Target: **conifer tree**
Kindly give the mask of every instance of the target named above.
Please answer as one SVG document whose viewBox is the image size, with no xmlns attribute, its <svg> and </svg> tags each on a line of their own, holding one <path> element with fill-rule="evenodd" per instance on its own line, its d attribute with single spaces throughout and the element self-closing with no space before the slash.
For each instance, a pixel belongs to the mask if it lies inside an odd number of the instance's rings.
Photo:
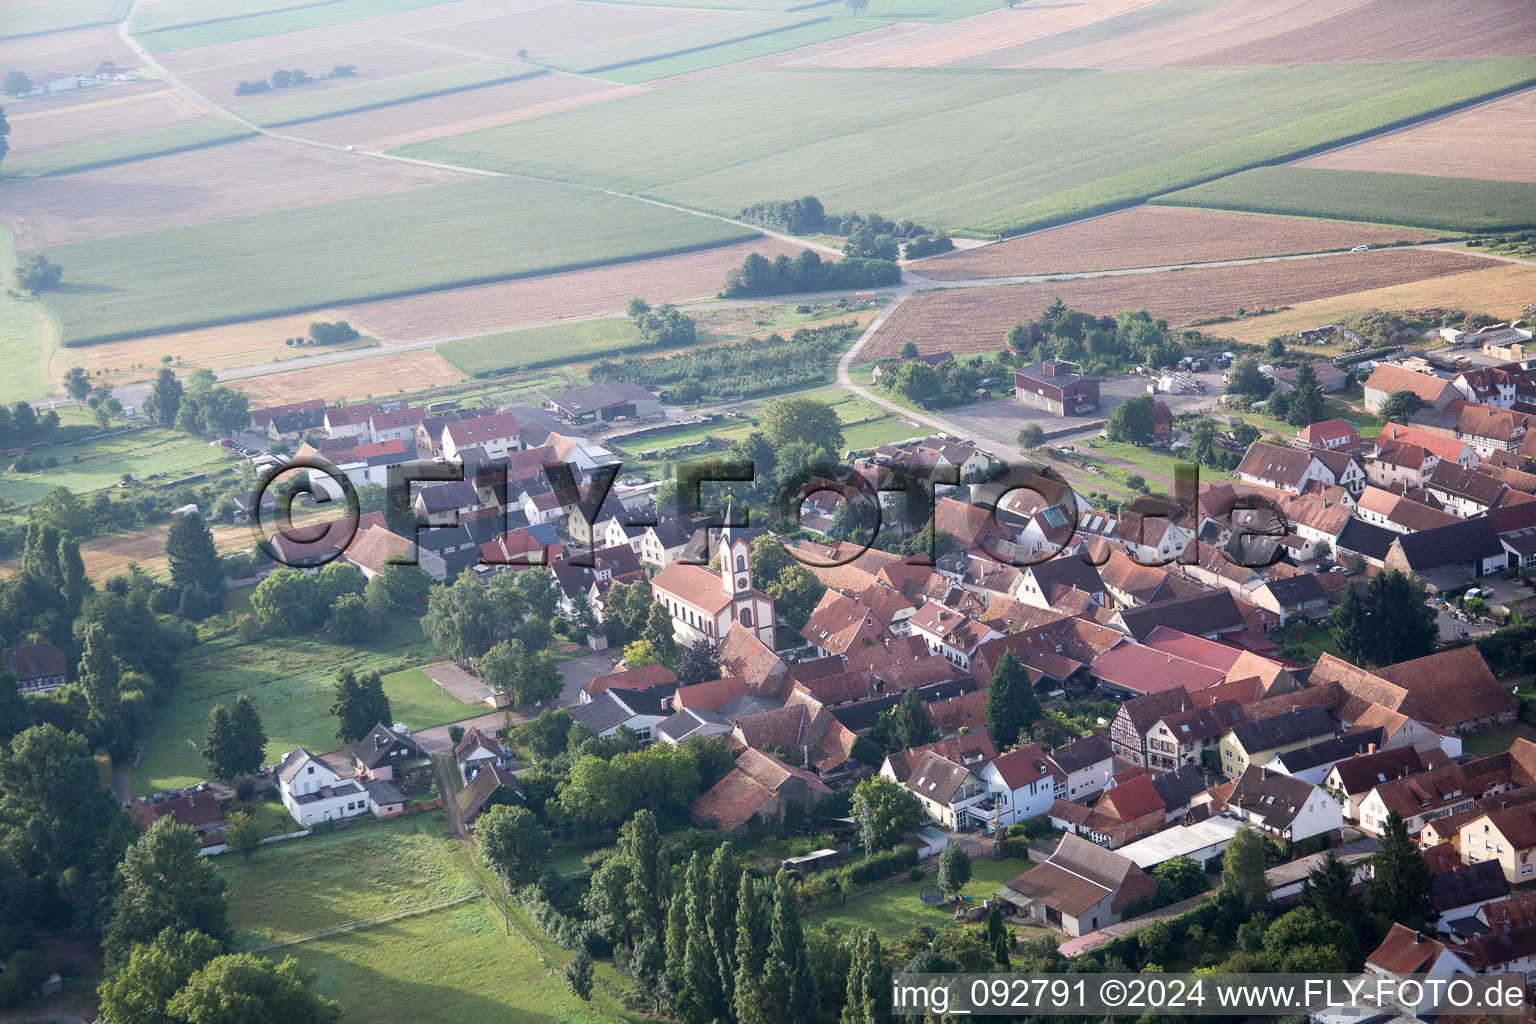
<svg viewBox="0 0 1536 1024">
<path fill-rule="evenodd" d="M 212 599 L 212 608 L 222 607 L 225 592 L 223 567 L 207 523 L 195 513 L 181 513 L 173 517 L 166 540 L 166 549 L 173 584 L 179 588 L 196 590 Z"/>
<path fill-rule="evenodd" d="M 230 781 L 240 774 L 235 766 L 240 758 L 239 740 L 234 731 L 230 714 L 222 704 L 216 704 L 210 713 L 208 729 L 204 746 L 200 753 L 208 767 L 209 773 L 213 778 L 224 781 Z"/>
<path fill-rule="evenodd" d="M 987 723 L 999 747 L 1010 747 L 1019 741 L 1020 734 L 1036 721 L 1041 713 L 1039 701 L 1025 669 L 1012 650 L 1003 652 L 997 663 L 987 690 L 985 705 Z"/>
<path fill-rule="evenodd" d="M 237 775 L 249 775 L 264 766 L 267 738 L 260 717 L 253 704 L 245 694 L 239 694 L 236 699 L 230 719 L 232 729 L 237 745 L 237 758 L 233 766 Z"/>
<path fill-rule="evenodd" d="M 1432 879 L 1427 865 L 1408 834 L 1406 823 L 1396 810 L 1388 812 L 1380 849 L 1371 858 L 1374 873 L 1366 887 L 1366 905 L 1384 929 L 1394 922 L 1416 929 L 1421 929 L 1436 917 L 1432 895 Z"/>
<path fill-rule="evenodd" d="M 391 718 L 389 699 L 383 690 L 381 676 L 377 671 L 369 671 L 357 677 L 350 667 L 344 666 L 338 673 L 334 701 L 329 711 L 338 719 L 336 736 L 348 745 L 354 744 L 380 723 L 388 724 Z"/>
<path fill-rule="evenodd" d="M 774 997 L 765 974 L 765 962 L 768 958 L 771 927 L 761 883 L 743 870 L 740 875 L 735 921 L 736 935 L 734 974 L 736 981 L 734 1004 L 738 1024 L 774 1024 L 778 1019 L 774 1012 Z"/>
</svg>

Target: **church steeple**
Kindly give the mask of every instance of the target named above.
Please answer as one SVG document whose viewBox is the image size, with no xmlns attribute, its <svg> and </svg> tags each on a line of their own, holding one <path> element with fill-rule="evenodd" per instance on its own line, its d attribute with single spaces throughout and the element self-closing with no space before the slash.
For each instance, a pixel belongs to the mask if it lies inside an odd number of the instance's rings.
<svg viewBox="0 0 1536 1024">
<path fill-rule="evenodd" d="M 731 525 L 734 521 L 733 504 L 729 501 L 720 535 L 720 558 L 722 589 L 727 596 L 734 597 L 752 590 L 750 566 L 750 549 L 747 539 Z"/>
</svg>

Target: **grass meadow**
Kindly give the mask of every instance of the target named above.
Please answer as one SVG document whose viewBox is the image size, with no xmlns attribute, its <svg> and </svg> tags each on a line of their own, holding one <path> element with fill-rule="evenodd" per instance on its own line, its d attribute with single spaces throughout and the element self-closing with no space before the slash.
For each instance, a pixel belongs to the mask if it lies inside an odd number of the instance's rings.
<svg viewBox="0 0 1536 1024">
<path fill-rule="evenodd" d="M 319 0 L 310 4 L 297 0 L 239 0 L 224 14 L 210 17 L 208 5 L 200 0 L 166 0 L 160 3 L 141 6 L 135 13 L 132 26 L 136 42 L 150 53 L 158 53 L 316 28 L 444 4 L 452 0 Z"/>
<path fill-rule="evenodd" d="M 642 352 L 646 344 L 632 321 L 625 317 L 532 328 L 452 341 L 437 346 L 437 352 L 469 376 L 488 377 L 548 366 L 557 366 L 622 353 Z"/>
<path fill-rule="evenodd" d="M 240 106 L 237 113 L 246 120 L 265 127 L 277 127 L 338 115 L 358 112 L 520 79 L 543 73 L 542 69 L 519 60 L 486 60 L 374 80 L 363 80 L 338 88 L 307 92 L 301 87 L 278 91 L 274 98 Z"/>
<path fill-rule="evenodd" d="M 957 926 L 953 920 L 953 908 L 948 905 L 923 905 L 919 898 L 922 890 L 936 890 L 935 876 L 927 875 L 920 881 L 907 883 L 856 897 L 844 905 L 833 907 L 806 920 L 806 927 L 818 927 L 825 922 L 834 923 L 845 932 L 866 928 L 874 928 L 885 945 L 903 939 L 915 928 L 924 925 L 941 930 Z M 975 856 L 971 861 L 972 879 L 961 891 L 976 905 L 993 896 L 998 888 L 1034 865 L 1031 861 L 1021 858 L 996 859 Z M 1043 935 L 1052 934 L 1042 929 L 1023 929 Z"/>
<path fill-rule="evenodd" d="M 65 486 L 78 495 L 115 485 L 125 471 L 144 481 L 153 478 L 177 479 L 199 473 L 236 467 L 242 460 L 227 449 L 211 446 L 206 441 L 168 429 L 151 427 L 98 440 L 47 448 L 36 453 L 33 458 L 57 457 L 58 466 L 38 468 L 30 473 L 8 472 L 0 477 L 0 499 L 19 505 L 30 505 L 55 488 Z"/>
<path fill-rule="evenodd" d="M 159 128 L 111 139 L 55 149 L 5 160 L 4 176 L 34 178 L 80 171 L 214 146 L 254 136 L 255 132 L 233 122 L 221 118 Z"/>
<path fill-rule="evenodd" d="M 1405 61 L 1392 63 L 1150 69 L 1120 71 L 762 70 L 715 78 L 533 120 L 401 147 L 401 154 L 618 189 L 725 214 L 762 199 L 815 193 L 830 210 L 873 209 L 975 234 L 1009 234 L 1118 207 L 1268 162 L 1286 159 L 1517 86 L 1534 78 L 1528 58 L 1477 61 Z"/>
<path fill-rule="evenodd" d="M 179 661 L 180 678 L 167 703 L 155 709 L 154 732 L 141 740 L 144 756 L 131 778 L 135 796 L 187 785 L 206 777 L 206 766 L 188 739 L 200 747 L 206 732 L 208 715 L 215 703 L 230 706 L 238 694 L 245 694 L 257 705 L 268 739 L 265 759 L 272 764 L 299 744 L 319 753 L 341 748 L 329 710 L 336 673 L 344 665 L 358 672 L 378 669 L 391 673 L 383 681 L 391 703 L 391 718 L 416 730 L 469 717 L 476 711 L 449 695 L 417 668 L 400 668 L 402 664 L 424 664 L 435 652 L 423 636 L 418 617 L 406 616 L 393 620 L 384 638 L 352 646 L 303 634 L 263 637 L 248 645 L 231 629 L 190 649 Z"/>
<path fill-rule="evenodd" d="M 39 398 L 55 390 L 46 375 L 45 367 L 52 354 L 52 346 L 46 343 L 44 318 L 33 304 L 0 290 L 0 363 L 6 367 L 6 372 L 0 375 L 0 403 L 13 403 L 19 400 Z M 16 263 L 13 236 L 8 225 L 0 219 L 0 266 L 13 267 Z"/>
<path fill-rule="evenodd" d="M 0 39 L 8 39 L 89 26 L 115 23 L 123 18 L 131 5 L 129 0 L 35 0 L 23 6 L 6 5 L 4 20 L 0 24 Z"/>
<path fill-rule="evenodd" d="M 1155 204 L 1319 217 L 1468 232 L 1507 230 L 1536 226 L 1536 183 L 1431 176 L 1427 175 L 1281 166 L 1256 168 L 1157 198 Z"/>
<path fill-rule="evenodd" d="M 700 249 L 756 237 L 755 231 L 603 193 L 540 181 L 486 178 L 259 215 L 48 248 L 47 255 L 67 269 L 64 285 L 43 299 L 67 346 L 202 327 L 473 284 Z"/>
</svg>

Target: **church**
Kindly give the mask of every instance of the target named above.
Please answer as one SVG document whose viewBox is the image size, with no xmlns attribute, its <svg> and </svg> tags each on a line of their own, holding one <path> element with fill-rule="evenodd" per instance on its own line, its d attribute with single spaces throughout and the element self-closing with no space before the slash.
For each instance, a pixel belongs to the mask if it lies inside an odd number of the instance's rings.
<svg viewBox="0 0 1536 1024">
<path fill-rule="evenodd" d="M 733 623 L 739 622 L 771 650 L 775 649 L 774 602 L 768 595 L 753 588 L 748 541 L 740 530 L 727 526 L 721 529 L 718 548 L 721 570 L 674 561 L 661 570 L 651 581 L 653 596 L 672 616 L 675 640 L 682 647 L 690 646 L 702 638 L 717 647 Z M 732 522 L 732 510 L 728 507 L 725 522 Z"/>
</svg>

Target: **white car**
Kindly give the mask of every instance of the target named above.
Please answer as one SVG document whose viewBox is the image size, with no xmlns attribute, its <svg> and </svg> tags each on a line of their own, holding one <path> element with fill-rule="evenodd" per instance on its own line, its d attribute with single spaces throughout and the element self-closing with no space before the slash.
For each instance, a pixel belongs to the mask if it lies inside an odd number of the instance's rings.
<svg viewBox="0 0 1536 1024">
<path fill-rule="evenodd" d="M 1369 251 L 1370 247 L 1369 245 L 1360 245 L 1351 249 L 1351 252 L 1362 252 Z"/>
</svg>

